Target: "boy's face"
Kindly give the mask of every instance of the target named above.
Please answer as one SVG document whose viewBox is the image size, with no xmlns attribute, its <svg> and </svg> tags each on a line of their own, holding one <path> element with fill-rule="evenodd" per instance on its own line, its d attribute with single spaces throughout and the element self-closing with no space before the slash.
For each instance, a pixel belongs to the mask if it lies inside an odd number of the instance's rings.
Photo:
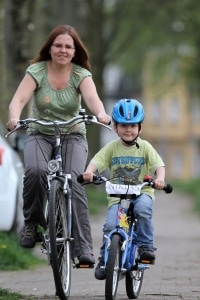
<svg viewBox="0 0 200 300">
<path fill-rule="evenodd" d="M 114 124 L 113 127 L 115 131 L 122 140 L 127 141 L 127 142 L 132 141 L 138 136 L 141 131 L 141 128 L 139 132 L 139 124 Z M 141 126 L 142 128 L 142 125 Z"/>
</svg>

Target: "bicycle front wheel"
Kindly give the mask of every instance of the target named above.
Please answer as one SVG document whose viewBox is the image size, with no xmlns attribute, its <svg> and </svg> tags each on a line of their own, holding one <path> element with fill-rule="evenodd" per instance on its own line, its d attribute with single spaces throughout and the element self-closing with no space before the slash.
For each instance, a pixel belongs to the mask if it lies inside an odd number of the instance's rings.
<svg viewBox="0 0 200 300">
<path fill-rule="evenodd" d="M 49 199 L 49 225 L 50 247 L 50 259 L 53 272 L 56 290 L 56 295 L 62 300 L 68 299 L 70 293 L 71 283 L 71 247 L 69 237 L 70 239 L 70 234 L 68 231 L 66 198 L 61 187 L 61 183 L 57 180 L 53 180 L 50 188 Z"/>
<path fill-rule="evenodd" d="M 108 300 L 114 300 L 116 297 L 120 272 L 121 256 L 121 239 L 119 235 L 118 234 L 114 234 L 112 238 L 109 253 L 108 260 L 106 268 L 106 272 L 105 289 L 105 299 Z"/>
<path fill-rule="evenodd" d="M 126 273 L 126 280 L 125 278 L 126 284 L 126 289 L 127 295 L 129 299 L 137 299 L 140 293 L 140 292 L 142 285 L 144 272 L 143 268 L 142 270 L 135 269 L 137 270 L 135 270 Z M 135 261 L 137 261 L 138 257 L 138 252 L 136 248 L 135 255 Z"/>
</svg>

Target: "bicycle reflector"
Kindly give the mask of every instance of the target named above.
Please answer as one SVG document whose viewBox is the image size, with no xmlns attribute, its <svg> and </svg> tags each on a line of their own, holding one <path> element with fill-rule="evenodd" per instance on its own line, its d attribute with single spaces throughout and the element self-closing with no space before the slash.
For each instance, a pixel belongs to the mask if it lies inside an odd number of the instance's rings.
<svg viewBox="0 0 200 300">
<path fill-rule="evenodd" d="M 48 163 L 48 169 L 49 171 L 54 173 L 58 171 L 59 167 L 59 162 L 56 160 L 50 160 Z"/>
</svg>

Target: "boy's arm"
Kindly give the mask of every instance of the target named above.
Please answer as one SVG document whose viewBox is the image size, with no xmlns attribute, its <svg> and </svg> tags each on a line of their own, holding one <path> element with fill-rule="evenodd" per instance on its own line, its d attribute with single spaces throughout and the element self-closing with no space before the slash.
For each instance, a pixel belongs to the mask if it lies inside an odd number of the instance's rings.
<svg viewBox="0 0 200 300">
<path fill-rule="evenodd" d="M 158 167 L 155 173 L 156 175 L 155 184 L 155 188 L 158 189 L 163 189 L 165 185 L 165 167 L 163 166 L 159 167 Z"/>
<path fill-rule="evenodd" d="M 97 166 L 92 162 L 90 162 L 85 171 L 83 174 L 83 177 L 84 181 L 88 182 L 92 182 L 93 181 L 93 177 L 94 173 L 98 170 Z"/>
</svg>

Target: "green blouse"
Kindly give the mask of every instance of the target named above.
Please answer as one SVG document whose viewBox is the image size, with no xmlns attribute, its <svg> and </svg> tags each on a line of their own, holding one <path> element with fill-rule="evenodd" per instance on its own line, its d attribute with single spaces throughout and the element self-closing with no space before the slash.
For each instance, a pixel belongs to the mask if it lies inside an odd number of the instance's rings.
<svg viewBox="0 0 200 300">
<path fill-rule="evenodd" d="M 70 76 L 69 82 L 66 88 L 59 90 L 53 89 L 48 82 L 47 65 L 47 61 L 42 61 L 31 65 L 27 68 L 26 73 L 32 76 L 36 83 L 37 87 L 34 92 L 33 99 L 32 111 L 31 118 L 42 119 L 53 121 L 57 120 L 64 121 L 78 115 L 81 108 L 81 101 L 82 97 L 79 88 L 79 86 L 83 79 L 87 77 L 92 75 L 88 70 L 77 65 L 73 64 L 72 70 Z M 80 133 L 84 135 L 86 134 L 85 123 L 78 123 L 74 126 L 70 125 L 62 128 L 62 134 L 71 133 L 71 132 Z M 37 130 L 45 134 L 52 135 L 54 134 L 54 128 L 52 127 L 41 126 L 36 124 L 30 126 L 35 130 Z"/>
</svg>

